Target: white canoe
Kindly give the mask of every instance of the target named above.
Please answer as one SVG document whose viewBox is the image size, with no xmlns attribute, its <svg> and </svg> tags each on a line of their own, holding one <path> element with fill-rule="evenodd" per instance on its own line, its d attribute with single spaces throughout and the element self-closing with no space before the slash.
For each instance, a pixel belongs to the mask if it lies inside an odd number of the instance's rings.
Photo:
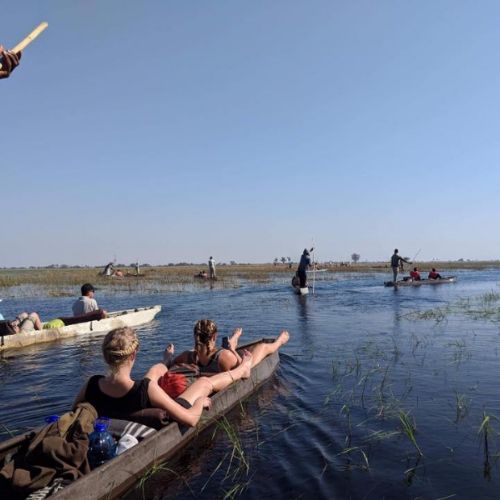
<svg viewBox="0 0 500 500">
<path fill-rule="evenodd" d="M 116 328 L 128 326 L 133 327 L 145 324 L 151 322 L 161 310 L 161 305 L 119 311 L 108 313 L 107 318 L 51 329 L 46 329 L 30 332 L 11 335 L 0 336 L 0 352 L 9 349 L 21 348 L 31 345 L 50 342 L 62 339 L 74 337 L 87 336 L 100 333 L 106 333 Z"/>
</svg>

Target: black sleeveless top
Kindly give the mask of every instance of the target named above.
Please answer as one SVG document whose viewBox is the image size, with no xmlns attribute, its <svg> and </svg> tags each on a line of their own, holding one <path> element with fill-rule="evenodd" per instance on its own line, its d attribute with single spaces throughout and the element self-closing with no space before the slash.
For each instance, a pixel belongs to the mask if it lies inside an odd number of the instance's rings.
<svg viewBox="0 0 500 500">
<path fill-rule="evenodd" d="M 119 414 L 129 414 L 144 409 L 152 407 L 148 394 L 148 387 L 150 382 L 150 378 L 145 378 L 140 381 L 135 381 L 133 386 L 128 393 L 121 397 L 114 397 L 104 394 L 99 387 L 99 380 L 105 377 L 101 375 L 95 375 L 90 378 L 88 382 L 85 394 L 85 400 L 94 406 L 97 411 L 99 416 L 111 416 Z"/>
</svg>

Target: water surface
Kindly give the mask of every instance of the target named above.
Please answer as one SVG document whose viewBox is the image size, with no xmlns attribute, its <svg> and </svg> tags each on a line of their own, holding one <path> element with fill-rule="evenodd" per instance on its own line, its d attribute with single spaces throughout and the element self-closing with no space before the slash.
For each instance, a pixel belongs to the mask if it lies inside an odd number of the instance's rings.
<svg viewBox="0 0 500 500">
<path fill-rule="evenodd" d="M 217 321 L 220 332 L 229 333 L 235 326 L 243 326 L 246 340 L 277 335 L 282 327 L 291 331 L 291 340 L 282 352 L 279 371 L 269 383 L 224 422 L 146 483 L 147 498 L 191 498 L 202 494 L 208 498 L 239 496 L 246 498 L 272 497 L 377 498 L 498 498 L 499 474 L 496 458 L 500 450 L 495 428 L 500 429 L 499 357 L 500 332 L 496 308 L 500 305 L 499 270 L 458 271 L 459 282 L 449 285 L 393 289 L 380 286 L 387 277 L 381 274 L 326 274 L 316 281 L 315 295 L 300 297 L 293 294 L 288 279 L 279 276 L 264 284 L 244 284 L 234 289 L 191 288 L 185 291 L 137 296 L 130 294 L 97 296 L 99 303 L 110 310 L 161 303 L 163 310 L 154 322 L 140 329 L 141 349 L 133 374 L 139 378 L 151 364 L 160 360 L 166 342 L 174 342 L 178 350 L 191 347 L 193 323 L 206 316 Z M 104 371 L 98 338 L 71 340 L 26 349 L 0 357 L 0 429 L 16 431 L 41 423 L 45 415 L 65 412 L 86 377 Z M 71 312 L 71 298 L 9 299 L 1 304 L 4 316 L 12 316 L 21 310 L 36 310 L 46 319 Z M 402 431 L 404 414 L 415 429 L 415 444 Z M 431 311 L 427 319 L 420 319 L 414 311 Z M 490 426 L 481 428 L 484 415 L 490 416 Z M 488 454 L 485 450 L 484 429 L 488 430 Z M 131 495 L 141 498 L 141 489 Z"/>
</svg>

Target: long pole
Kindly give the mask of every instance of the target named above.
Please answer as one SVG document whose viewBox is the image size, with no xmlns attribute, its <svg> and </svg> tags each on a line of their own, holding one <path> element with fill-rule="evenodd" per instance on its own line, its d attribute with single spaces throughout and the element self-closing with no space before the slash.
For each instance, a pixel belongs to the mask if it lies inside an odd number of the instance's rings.
<svg viewBox="0 0 500 500">
<path fill-rule="evenodd" d="M 315 290 L 315 276 L 316 268 L 315 263 L 314 244 L 314 238 L 312 241 L 312 248 L 313 266 L 313 281 L 312 292 L 314 296 Z"/>
<path fill-rule="evenodd" d="M 48 22 L 42 22 L 27 36 L 13 48 L 9 51 L 16 53 L 20 52 L 23 50 L 43 32 L 48 26 Z M 2 68 L 2 64 L 0 62 L 0 69 Z"/>
</svg>

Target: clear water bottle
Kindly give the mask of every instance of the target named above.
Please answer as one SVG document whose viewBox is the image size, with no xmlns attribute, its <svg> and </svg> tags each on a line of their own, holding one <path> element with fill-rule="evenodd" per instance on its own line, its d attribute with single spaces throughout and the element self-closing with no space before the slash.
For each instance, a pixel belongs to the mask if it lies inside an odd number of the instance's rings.
<svg viewBox="0 0 500 500">
<path fill-rule="evenodd" d="M 95 424 L 93 432 L 89 436 L 89 441 L 88 458 L 91 469 L 94 469 L 115 456 L 116 452 L 116 443 L 112 435 L 107 430 L 108 425 L 104 419 L 98 419 Z"/>
</svg>

